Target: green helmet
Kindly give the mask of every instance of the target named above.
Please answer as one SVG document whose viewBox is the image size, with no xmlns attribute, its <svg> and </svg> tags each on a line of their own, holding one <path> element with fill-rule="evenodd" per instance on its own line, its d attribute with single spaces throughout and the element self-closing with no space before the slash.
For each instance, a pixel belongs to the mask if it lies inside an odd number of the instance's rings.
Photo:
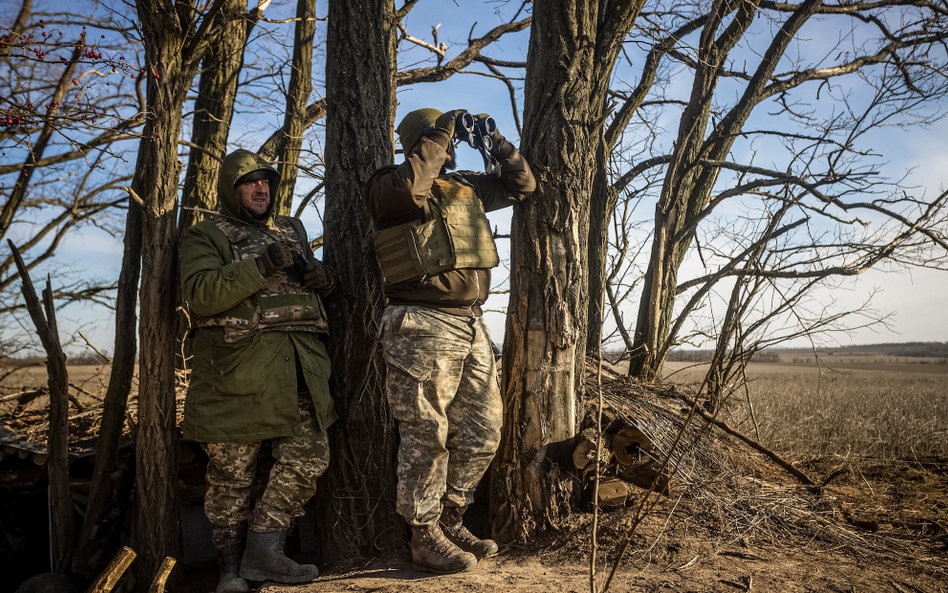
<svg viewBox="0 0 948 593">
<path fill-rule="evenodd" d="M 408 112 L 398 125 L 396 129 L 404 154 L 409 153 L 420 139 L 424 131 L 430 128 L 434 127 L 435 123 L 442 112 L 433 108 L 424 108 Z"/>
</svg>

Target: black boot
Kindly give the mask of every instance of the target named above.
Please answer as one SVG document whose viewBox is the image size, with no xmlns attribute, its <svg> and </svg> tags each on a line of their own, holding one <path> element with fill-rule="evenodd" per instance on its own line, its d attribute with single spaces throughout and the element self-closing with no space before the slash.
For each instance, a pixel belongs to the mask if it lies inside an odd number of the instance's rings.
<svg viewBox="0 0 948 593">
<path fill-rule="evenodd" d="M 288 530 L 276 532 L 267 532 L 261 533 L 249 531 L 239 575 L 247 580 L 260 582 L 269 581 L 290 584 L 308 583 L 316 579 L 319 571 L 315 565 L 307 564 L 299 564 L 285 556 L 283 546 Z"/>
<path fill-rule="evenodd" d="M 215 593 L 248 593 L 250 589 L 245 579 L 239 577 L 239 571 L 243 550 L 243 546 L 235 546 L 224 550 L 218 550 L 219 580 Z"/>
<path fill-rule="evenodd" d="M 479 539 L 468 530 L 463 524 L 463 516 L 465 508 L 445 505 L 443 509 L 439 522 L 441 528 L 447 538 L 461 549 L 472 554 L 479 560 L 496 555 L 498 551 L 498 545 L 491 539 Z"/>
</svg>

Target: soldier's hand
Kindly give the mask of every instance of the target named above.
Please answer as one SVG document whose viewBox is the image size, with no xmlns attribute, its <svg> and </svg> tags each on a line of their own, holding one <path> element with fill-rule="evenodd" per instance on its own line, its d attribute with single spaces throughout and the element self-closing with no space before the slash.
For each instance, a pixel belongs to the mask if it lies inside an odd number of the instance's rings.
<svg viewBox="0 0 948 593">
<path fill-rule="evenodd" d="M 453 140 L 455 136 L 455 125 L 457 116 L 467 111 L 460 109 L 450 111 L 446 112 L 439 116 L 435 122 L 435 128 L 448 134 L 449 138 Z"/>
<path fill-rule="evenodd" d="M 281 271 L 290 269 L 294 267 L 294 263 L 293 252 L 290 244 L 284 241 L 278 241 L 269 244 L 263 254 L 257 258 L 257 264 L 260 271 L 263 276 L 268 276 Z"/>
<path fill-rule="evenodd" d="M 504 141 L 504 136 L 499 131 L 495 122 L 489 135 L 492 142 L 492 148 L 496 148 L 503 139 Z M 476 125 L 482 125 L 481 122 L 490 119 L 493 123 L 493 119 L 488 113 L 481 113 L 474 116 Z"/>
<path fill-rule="evenodd" d="M 332 269 L 328 266 L 315 259 L 310 259 L 301 273 L 302 279 L 302 286 L 317 291 L 322 297 L 332 291 L 335 285 L 334 275 Z"/>
</svg>

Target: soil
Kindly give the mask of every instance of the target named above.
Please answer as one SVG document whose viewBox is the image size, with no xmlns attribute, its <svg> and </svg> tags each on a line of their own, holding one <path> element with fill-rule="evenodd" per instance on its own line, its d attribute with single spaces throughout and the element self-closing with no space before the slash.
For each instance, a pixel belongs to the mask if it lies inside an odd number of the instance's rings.
<svg viewBox="0 0 948 593">
<path fill-rule="evenodd" d="M 717 514 L 699 498 L 691 498 L 682 486 L 663 497 L 638 526 L 608 590 L 620 593 L 644 592 L 711 593 L 754 591 L 781 593 L 878 592 L 907 593 L 948 593 L 948 460 L 930 460 L 908 463 L 826 459 L 805 464 L 810 475 L 836 475 L 821 491 L 802 489 L 785 480 L 779 495 L 768 500 L 785 507 L 769 517 L 763 509 L 757 516 Z M 497 557 L 482 561 L 469 573 L 437 576 L 415 570 L 406 557 L 377 558 L 358 566 L 325 569 L 316 583 L 296 586 L 258 584 L 260 593 L 483 593 L 499 591 L 518 593 L 590 592 L 589 564 L 592 512 L 577 512 L 559 532 L 524 546 L 509 546 Z M 621 509 L 601 512 L 598 541 L 597 590 L 601 593 L 619 543 L 629 531 L 640 496 Z M 213 591 L 214 581 L 205 573 L 203 589 L 192 580 L 188 589 Z M 811 515 L 800 510 L 806 505 L 817 510 Z M 752 523 L 740 524 L 734 517 L 750 519 Z M 795 496 L 810 500 L 803 505 Z M 796 519 L 775 520 L 774 516 Z"/>
</svg>

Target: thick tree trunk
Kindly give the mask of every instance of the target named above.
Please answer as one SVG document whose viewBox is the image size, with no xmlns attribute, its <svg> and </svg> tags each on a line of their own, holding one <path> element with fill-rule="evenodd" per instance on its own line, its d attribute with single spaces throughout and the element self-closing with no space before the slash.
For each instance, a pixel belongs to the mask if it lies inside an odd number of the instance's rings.
<svg viewBox="0 0 948 593">
<path fill-rule="evenodd" d="M 318 489 L 319 534 L 322 557 L 328 561 L 346 557 L 371 555 L 405 545 L 405 526 L 394 510 L 396 432 L 383 391 L 383 365 L 376 335 L 383 305 L 379 271 L 368 239 L 369 221 L 362 190 L 375 169 L 391 162 L 393 153 L 392 122 L 394 107 L 395 37 L 394 8 L 391 0 L 330 0 L 326 82 L 329 108 L 326 137 L 326 258 L 338 274 L 338 284 L 328 303 L 332 331 L 333 395 L 340 418 L 330 433 L 332 462 Z"/>
<path fill-rule="evenodd" d="M 281 182 L 277 192 L 275 212 L 282 215 L 289 215 L 296 181 L 303 134 L 307 127 L 306 114 L 307 105 L 312 86 L 313 39 L 315 32 L 315 23 L 316 11 L 315 0 L 298 0 L 294 38 L 294 46 L 289 86 L 286 101 L 285 117 L 278 149 L 278 168 L 281 178 Z"/>
<path fill-rule="evenodd" d="M 505 408 L 505 427 L 492 481 L 493 533 L 503 541 L 526 541 L 539 530 L 557 526 L 569 507 L 570 480 L 545 458 L 548 445 L 570 439 L 576 429 L 575 398 L 581 394 L 586 345 L 587 287 L 586 262 L 590 196 L 601 132 L 603 100 L 620 43 L 637 15 L 640 4 L 605 5 L 589 0 L 560 0 L 534 4 L 525 91 L 524 154 L 537 173 L 538 188 L 528 203 L 515 209 L 512 227 L 511 287 L 503 361 L 503 392 Z"/>
<path fill-rule="evenodd" d="M 182 211 L 179 218 L 179 229 L 184 230 L 205 217 L 201 213 L 187 210 L 190 206 L 214 210 L 217 206 L 217 181 L 221 160 L 227 151 L 227 143 L 246 42 L 252 24 L 241 13 L 246 7 L 245 0 L 225 0 L 223 9 L 234 16 L 224 23 L 222 33 L 203 61 L 194 108 L 194 119 L 190 151 L 182 195 Z"/>
<path fill-rule="evenodd" d="M 172 88 L 173 82 L 180 74 L 180 48 L 160 43 L 148 53 L 148 66 L 155 68 L 167 82 L 150 80 L 148 84 L 148 114 L 139 149 L 133 188 L 143 201 L 142 242 L 142 268 L 139 337 L 142 352 L 149 353 L 139 359 L 138 423 L 136 433 L 136 483 L 137 497 L 136 548 L 140 554 L 135 571 L 141 581 L 150 581 L 165 556 L 179 557 L 180 544 L 176 499 L 175 395 L 174 374 L 175 362 L 177 285 L 177 251 L 175 225 L 177 182 L 180 169 L 176 153 L 176 140 L 179 136 L 183 93 Z"/>
</svg>

